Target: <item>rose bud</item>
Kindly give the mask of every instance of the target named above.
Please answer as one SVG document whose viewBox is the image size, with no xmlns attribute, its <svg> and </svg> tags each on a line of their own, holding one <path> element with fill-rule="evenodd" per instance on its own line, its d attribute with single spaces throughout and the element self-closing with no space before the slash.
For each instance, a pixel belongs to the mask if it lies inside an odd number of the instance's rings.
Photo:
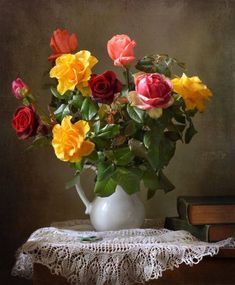
<svg viewBox="0 0 235 285">
<path fill-rule="evenodd" d="M 29 90 L 28 86 L 24 83 L 22 79 L 18 78 L 12 82 L 12 92 L 17 99 L 23 99 L 28 94 Z"/>
<path fill-rule="evenodd" d="M 17 135 L 19 139 L 24 140 L 37 134 L 37 131 L 40 124 L 40 119 L 33 108 L 34 107 L 28 106 L 21 106 L 15 111 L 12 122 L 12 125 L 15 130 Z"/>
<path fill-rule="evenodd" d="M 116 74 L 112 71 L 107 71 L 102 74 L 98 75 L 92 75 L 90 81 L 89 80 L 89 85 L 92 91 L 92 97 L 95 101 L 99 103 L 110 104 L 112 103 L 114 99 L 114 95 L 122 90 L 122 83 L 117 79 Z"/>
<path fill-rule="evenodd" d="M 127 35 L 121 34 L 123 35 L 117 35 L 108 41 L 107 46 L 108 53 L 110 57 L 114 62 L 114 65 L 122 67 L 131 64 L 134 59 L 135 59 L 134 52 L 134 47 L 136 46 L 136 42 L 135 41 L 130 39 Z"/>
<path fill-rule="evenodd" d="M 173 88 L 171 81 L 163 75 L 156 73 L 149 74 L 147 73 L 138 73 L 135 78 L 135 91 L 129 92 L 128 98 L 131 103 L 131 105 L 143 110 L 149 110 L 155 108 L 163 108 L 163 109 L 167 108 L 173 104 L 174 100 L 171 95 Z"/>
<path fill-rule="evenodd" d="M 55 60 L 58 57 L 63 54 L 71 53 L 77 50 L 78 46 L 78 40 L 76 35 L 74 34 L 70 34 L 66 29 L 64 30 L 58 29 L 54 31 L 50 41 L 50 46 L 54 54 L 48 57 L 48 60 L 51 61 Z"/>
</svg>

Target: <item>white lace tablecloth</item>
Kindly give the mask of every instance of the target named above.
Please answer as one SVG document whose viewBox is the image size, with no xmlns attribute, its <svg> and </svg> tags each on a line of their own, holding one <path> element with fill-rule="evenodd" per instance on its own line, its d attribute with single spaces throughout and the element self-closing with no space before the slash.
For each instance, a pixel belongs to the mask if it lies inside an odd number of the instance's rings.
<svg viewBox="0 0 235 285">
<path fill-rule="evenodd" d="M 39 229 L 34 232 L 23 246 L 18 250 L 16 263 L 11 274 L 27 278 L 32 278 L 33 274 L 33 263 L 39 263 L 49 268 L 52 274 L 59 274 L 64 277 L 72 284 L 95 284 L 99 285 L 106 284 L 122 284 L 143 283 L 147 281 L 161 277 L 164 270 L 171 269 L 178 267 L 182 263 L 190 265 L 196 264 L 201 261 L 204 256 L 212 256 L 218 253 L 220 247 L 235 247 L 235 240 L 231 238 L 217 243 L 207 243 L 199 241 L 189 233 L 185 231 L 170 231 L 161 227 L 162 223 L 155 220 L 146 220 L 145 224 L 143 229 L 135 229 L 104 232 L 94 232 L 87 220 L 75 220 L 67 222 L 54 223 L 53 226 Z M 88 243 L 81 242 L 81 237 L 95 235 L 103 239 L 99 241 Z"/>
</svg>

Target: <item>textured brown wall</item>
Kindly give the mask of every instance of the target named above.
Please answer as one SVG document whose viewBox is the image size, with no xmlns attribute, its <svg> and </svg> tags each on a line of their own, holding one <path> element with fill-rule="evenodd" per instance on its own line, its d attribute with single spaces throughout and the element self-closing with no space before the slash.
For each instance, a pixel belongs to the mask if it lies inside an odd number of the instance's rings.
<svg viewBox="0 0 235 285">
<path fill-rule="evenodd" d="M 49 102 L 50 93 L 41 86 L 50 81 L 44 73 L 50 66 L 46 60 L 50 52 L 48 43 L 53 30 L 59 27 L 68 29 L 78 34 L 80 49 L 87 49 L 97 56 L 100 61 L 96 68 L 96 73 L 108 68 L 114 68 L 106 52 L 106 42 L 113 34 L 126 33 L 136 40 L 138 44 L 136 50 L 137 56 L 153 53 L 167 53 L 187 63 L 189 75 L 198 74 L 210 86 L 214 93 L 214 98 L 208 106 L 206 113 L 197 117 L 196 126 L 199 132 L 191 144 L 186 146 L 179 143 L 177 152 L 167 171 L 169 176 L 176 186 L 176 190 L 166 195 L 159 191 L 155 197 L 147 203 L 147 213 L 149 217 L 176 215 L 176 197 L 181 194 L 200 194 L 204 195 L 227 194 L 235 194 L 235 122 L 234 118 L 235 108 L 235 1 L 230 1 L 156 0 L 136 1 L 94 0 L 59 1 L 51 0 L 0 0 L 0 155 L 0 196 L 1 274 L 0 283 L 5 285 L 10 284 L 28 284 L 25 282 L 7 278 L 13 259 L 14 251 L 28 236 L 34 229 L 47 225 L 52 221 L 84 217 L 84 208 L 74 190 L 64 191 L 64 182 L 68 180 L 72 173 L 65 164 L 57 160 L 50 149 L 25 152 L 26 144 L 19 142 L 11 128 L 11 118 L 17 104 L 10 91 L 10 82 L 18 76 L 22 77 L 39 97 L 45 106 Z"/>
</svg>

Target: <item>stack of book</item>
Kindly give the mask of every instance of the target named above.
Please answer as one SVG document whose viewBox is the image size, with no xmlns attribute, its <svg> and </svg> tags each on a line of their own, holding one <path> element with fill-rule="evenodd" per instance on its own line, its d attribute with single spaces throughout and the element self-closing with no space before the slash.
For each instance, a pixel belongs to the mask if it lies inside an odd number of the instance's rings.
<svg viewBox="0 0 235 285">
<path fill-rule="evenodd" d="M 225 239 L 229 237 L 235 237 L 235 196 L 199 197 L 195 197 L 183 196 L 178 198 L 177 203 L 177 208 L 179 217 L 172 217 L 166 218 L 165 227 L 171 230 L 184 230 L 188 231 L 193 235 L 202 241 L 213 242 Z"/>
</svg>

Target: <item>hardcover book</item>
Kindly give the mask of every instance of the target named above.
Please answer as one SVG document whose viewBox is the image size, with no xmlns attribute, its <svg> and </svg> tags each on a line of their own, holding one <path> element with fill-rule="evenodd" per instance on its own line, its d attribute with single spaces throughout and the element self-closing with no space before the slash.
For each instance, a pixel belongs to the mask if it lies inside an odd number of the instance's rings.
<svg viewBox="0 0 235 285">
<path fill-rule="evenodd" d="M 216 224 L 220 224 L 227 223 L 225 224 L 235 223 L 235 196 L 216 196 L 212 197 L 204 196 L 206 197 L 197 196 L 193 197 L 194 196 L 182 196 L 178 197 L 177 204 L 177 208 L 180 219 L 186 219 L 189 223 L 193 225 Z"/>
<path fill-rule="evenodd" d="M 199 225 L 197 226 L 190 224 L 185 220 L 175 217 L 168 217 L 170 218 L 166 218 L 165 225 L 166 228 L 172 230 L 184 230 L 189 232 L 194 236 L 199 239 L 203 241 L 210 242 L 214 242 L 219 241 L 225 239 L 229 237 L 235 237 L 235 224 L 225 224 L 203 225 Z"/>
</svg>

